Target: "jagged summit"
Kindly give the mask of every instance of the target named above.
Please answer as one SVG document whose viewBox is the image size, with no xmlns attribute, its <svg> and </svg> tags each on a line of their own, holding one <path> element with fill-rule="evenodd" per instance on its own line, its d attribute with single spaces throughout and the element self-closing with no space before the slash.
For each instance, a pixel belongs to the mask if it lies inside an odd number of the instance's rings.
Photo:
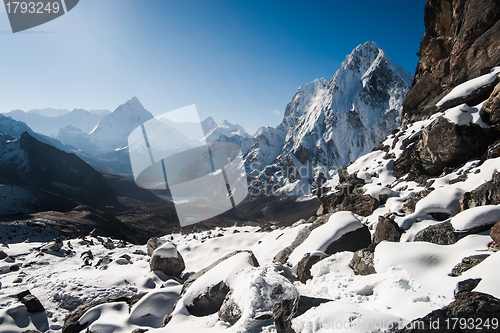
<svg viewBox="0 0 500 333">
<path fill-rule="evenodd" d="M 256 138 L 256 142 L 247 155 L 247 162 L 262 166 L 264 161 L 272 161 L 259 177 L 263 183 L 277 184 L 293 188 L 299 185 L 298 180 L 303 180 L 309 188 L 309 181 L 318 177 L 320 168 L 325 176 L 329 172 L 370 151 L 382 138 L 399 125 L 402 102 L 410 84 L 410 74 L 388 57 L 386 52 L 374 42 L 367 42 L 357 46 L 345 59 L 331 80 L 318 79 L 299 87 L 286 108 L 283 121 L 276 129 L 269 129 Z M 282 146 L 279 152 L 275 149 L 266 149 L 266 146 Z M 268 142 L 271 138 L 281 142 Z M 281 171 L 286 169 L 286 174 Z"/>
</svg>

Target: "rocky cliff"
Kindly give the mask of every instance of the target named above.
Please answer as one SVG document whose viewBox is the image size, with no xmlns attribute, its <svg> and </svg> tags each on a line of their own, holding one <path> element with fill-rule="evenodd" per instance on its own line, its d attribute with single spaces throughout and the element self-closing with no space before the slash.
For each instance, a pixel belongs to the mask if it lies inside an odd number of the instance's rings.
<svg viewBox="0 0 500 333">
<path fill-rule="evenodd" d="M 413 79 L 411 89 L 403 103 L 403 115 L 404 119 L 415 121 L 430 115 L 437 111 L 436 103 L 458 85 L 488 72 L 492 67 L 500 65 L 500 8 L 497 0 L 429 0 L 425 7 L 425 23 L 426 31 L 422 39 L 419 52 L 417 54 L 420 58 Z M 488 96 L 493 91 L 493 86 L 489 86 L 481 95 Z"/>
</svg>

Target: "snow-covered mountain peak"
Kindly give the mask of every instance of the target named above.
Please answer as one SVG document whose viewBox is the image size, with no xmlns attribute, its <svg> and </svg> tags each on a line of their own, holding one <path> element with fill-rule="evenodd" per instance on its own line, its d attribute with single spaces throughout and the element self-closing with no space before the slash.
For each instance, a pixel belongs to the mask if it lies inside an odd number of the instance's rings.
<svg viewBox="0 0 500 333">
<path fill-rule="evenodd" d="M 136 127 L 149 120 L 154 118 L 152 114 L 146 110 L 136 97 L 134 97 L 118 107 L 111 113 L 102 118 L 93 130 L 89 134 L 91 142 L 98 148 L 100 152 L 114 151 L 117 148 L 121 148 L 127 145 L 128 136 Z"/>
<path fill-rule="evenodd" d="M 319 176 L 318 167 L 324 176 L 331 171 L 368 152 L 385 136 L 399 125 L 402 102 L 410 84 L 410 75 L 387 56 L 386 52 L 374 42 L 367 42 L 357 46 L 345 59 L 331 80 L 318 79 L 299 87 L 286 108 L 283 121 L 277 128 L 278 132 L 265 131 L 269 135 L 256 137 L 257 142 L 246 156 L 248 163 L 252 163 L 259 168 L 272 158 L 274 160 L 260 176 L 262 184 L 277 184 L 287 187 L 293 192 L 294 184 L 308 184 Z M 281 153 L 263 149 L 264 145 L 282 146 Z M 281 170 L 288 170 L 286 174 L 279 174 Z M 303 170 L 299 173 L 292 170 Z"/>
</svg>

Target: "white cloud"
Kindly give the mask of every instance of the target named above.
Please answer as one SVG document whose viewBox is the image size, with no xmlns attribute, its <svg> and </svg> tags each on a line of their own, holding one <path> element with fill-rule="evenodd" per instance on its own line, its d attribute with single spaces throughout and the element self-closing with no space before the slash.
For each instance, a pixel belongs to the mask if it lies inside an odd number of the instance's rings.
<svg viewBox="0 0 500 333">
<path fill-rule="evenodd" d="M 271 114 L 278 115 L 279 117 L 280 113 L 281 115 L 280 110 L 275 110 L 271 111 Z"/>
</svg>

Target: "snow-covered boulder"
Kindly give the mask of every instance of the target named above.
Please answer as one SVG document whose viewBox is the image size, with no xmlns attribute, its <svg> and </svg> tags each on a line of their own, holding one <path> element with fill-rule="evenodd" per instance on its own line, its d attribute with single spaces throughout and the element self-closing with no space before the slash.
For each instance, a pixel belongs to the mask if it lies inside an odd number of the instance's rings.
<svg viewBox="0 0 500 333">
<path fill-rule="evenodd" d="M 483 206 L 471 208 L 460 213 L 455 216 L 451 219 L 451 223 L 456 230 L 467 230 L 480 227 L 482 226 L 486 227 L 491 226 L 495 224 L 500 221 L 500 206 L 492 205 L 486 205 L 488 206 Z"/>
<path fill-rule="evenodd" d="M 312 230 L 307 238 L 298 246 L 293 251 L 288 258 L 288 262 L 295 269 L 302 258 L 308 253 L 314 253 L 320 251 L 330 255 L 342 251 L 355 251 L 367 247 L 371 242 L 371 235 L 367 227 L 363 225 L 357 217 L 353 213 L 343 211 L 332 214 L 329 218 L 328 222 Z"/>
<path fill-rule="evenodd" d="M 182 255 L 178 252 L 176 247 L 170 242 L 166 242 L 155 250 L 150 261 L 150 267 L 151 271 L 157 270 L 161 271 L 168 276 L 175 276 L 179 277 L 185 268 L 185 264 Z"/>
</svg>

